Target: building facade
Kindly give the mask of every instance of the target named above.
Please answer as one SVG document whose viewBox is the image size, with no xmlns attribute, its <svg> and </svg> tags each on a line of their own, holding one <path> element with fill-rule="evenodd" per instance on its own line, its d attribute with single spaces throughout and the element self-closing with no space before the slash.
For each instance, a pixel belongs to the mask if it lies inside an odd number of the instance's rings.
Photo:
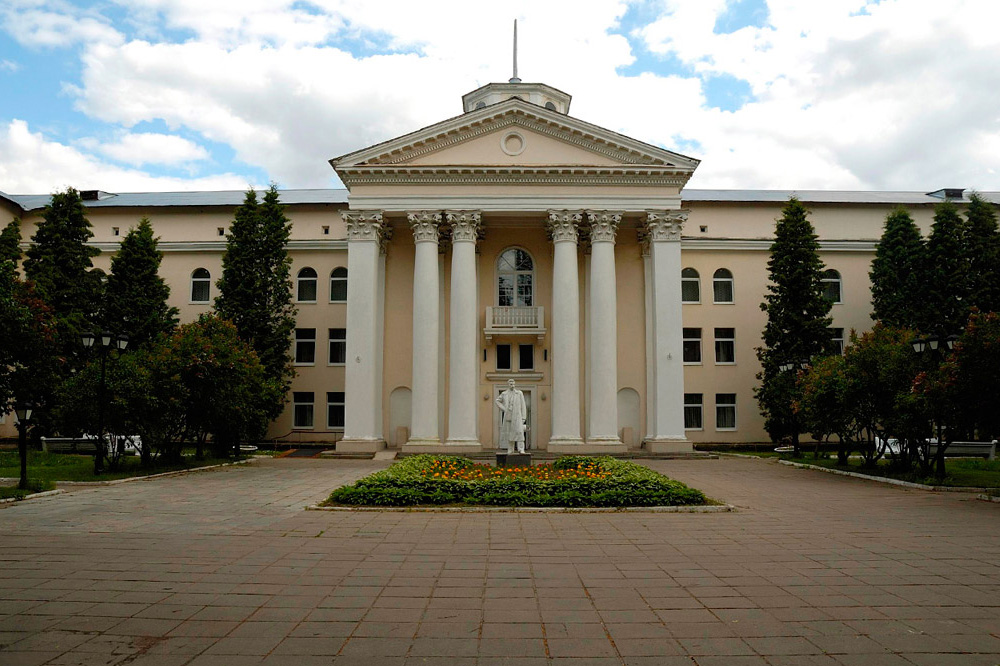
<svg viewBox="0 0 1000 666">
<path fill-rule="evenodd" d="M 871 327 L 869 267 L 887 212 L 904 204 L 926 234 L 942 193 L 707 190 L 684 189 L 699 161 L 570 117 L 570 96 L 545 84 L 511 83 L 486 85 L 463 98 L 464 114 L 330 161 L 346 190 L 284 190 L 280 196 L 293 225 L 289 249 L 298 317 L 292 348 L 297 373 L 284 414 L 272 424 L 269 436 L 287 442 L 335 442 L 338 451 L 373 451 L 387 446 L 408 451 L 470 452 L 495 448 L 500 426 L 494 399 L 512 378 L 527 399 L 529 448 L 561 452 L 686 451 L 699 442 L 746 442 L 767 440 L 753 394 L 764 314 L 759 307 L 766 289 L 768 249 L 782 207 L 793 193 L 806 203 L 819 236 L 835 339 Z M 87 191 L 84 201 L 101 254 L 93 263 L 106 270 L 122 236 L 144 215 L 150 218 L 165 256 L 160 271 L 171 287 L 171 301 L 186 322 L 213 308 L 227 229 L 243 192 L 112 193 Z M 22 236 L 30 240 L 49 195 L 0 195 L 0 212 L 23 217 Z M 0 425 L 0 435 L 14 436 L 10 415 Z"/>
</svg>

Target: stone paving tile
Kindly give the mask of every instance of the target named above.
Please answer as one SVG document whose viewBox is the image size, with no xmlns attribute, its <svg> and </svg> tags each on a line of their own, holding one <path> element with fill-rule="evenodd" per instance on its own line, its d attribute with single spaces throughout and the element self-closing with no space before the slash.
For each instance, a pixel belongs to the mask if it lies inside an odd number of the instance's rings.
<svg viewBox="0 0 1000 666">
<path fill-rule="evenodd" d="M 791 666 L 1000 664 L 1000 532 L 996 529 L 997 507 L 952 494 L 920 493 L 749 460 L 725 459 L 708 461 L 654 461 L 648 465 L 742 507 L 734 514 L 507 514 L 329 513 L 301 511 L 333 488 L 383 466 L 373 461 L 269 460 L 248 467 L 75 492 L 0 509 L 0 664 L 239 664 L 539 664 L 790 665 Z"/>
</svg>

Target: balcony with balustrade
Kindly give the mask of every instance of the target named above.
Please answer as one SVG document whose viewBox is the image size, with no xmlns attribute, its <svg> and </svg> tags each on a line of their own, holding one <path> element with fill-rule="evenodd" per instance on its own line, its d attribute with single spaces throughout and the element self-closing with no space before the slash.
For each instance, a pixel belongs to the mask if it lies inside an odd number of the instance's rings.
<svg viewBox="0 0 1000 666">
<path fill-rule="evenodd" d="M 493 306 L 486 308 L 486 322 L 484 333 L 487 342 L 491 342 L 494 336 L 507 336 L 516 335 L 535 336 L 541 341 L 544 337 L 546 332 L 544 318 L 544 308 L 539 306 Z"/>
</svg>

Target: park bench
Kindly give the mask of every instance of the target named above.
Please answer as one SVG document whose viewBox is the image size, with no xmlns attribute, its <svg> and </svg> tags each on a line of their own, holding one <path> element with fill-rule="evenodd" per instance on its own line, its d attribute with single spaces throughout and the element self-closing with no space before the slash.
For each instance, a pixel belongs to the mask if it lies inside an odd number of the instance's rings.
<svg viewBox="0 0 1000 666">
<path fill-rule="evenodd" d="M 945 457 L 984 457 L 990 460 L 996 459 L 997 439 L 990 442 L 978 442 L 960 441 L 952 442 L 945 450 Z M 932 456 L 937 454 L 938 444 L 932 440 L 929 451 Z"/>
<path fill-rule="evenodd" d="M 79 437 L 41 437 L 42 451 L 56 453 L 71 453 L 94 454 L 96 449 L 95 436 L 85 434 Z M 128 455 L 137 453 L 137 444 L 141 441 L 139 436 L 133 436 L 125 439 L 124 453 Z"/>
</svg>

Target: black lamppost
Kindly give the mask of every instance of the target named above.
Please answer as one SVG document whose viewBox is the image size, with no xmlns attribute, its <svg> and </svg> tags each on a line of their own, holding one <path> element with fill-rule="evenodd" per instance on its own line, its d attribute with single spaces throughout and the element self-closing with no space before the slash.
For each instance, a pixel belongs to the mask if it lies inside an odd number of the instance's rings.
<svg viewBox="0 0 1000 666">
<path fill-rule="evenodd" d="M 783 373 L 794 371 L 805 370 L 809 368 L 810 362 L 808 358 L 803 360 L 785 361 L 778 365 L 779 371 Z M 796 430 L 792 442 L 793 446 L 793 454 L 796 458 L 801 454 L 800 449 L 799 434 Z"/>
<path fill-rule="evenodd" d="M 20 472 L 19 489 L 28 489 L 27 464 L 27 431 L 30 426 L 33 410 L 33 404 L 29 402 L 20 402 L 15 407 L 15 412 L 19 434 L 18 447 L 20 462 Z"/>
<path fill-rule="evenodd" d="M 920 356 L 926 354 L 932 359 L 937 359 L 940 353 L 953 350 L 955 342 L 959 339 L 958 335 L 952 334 L 947 336 L 941 335 L 932 335 L 925 338 L 915 338 L 911 343 L 914 350 Z M 934 418 L 937 434 L 936 474 L 942 479 L 945 475 L 944 453 L 946 446 L 943 439 L 943 425 L 939 407 L 936 401 Z"/>
<path fill-rule="evenodd" d="M 103 460 L 106 449 L 104 438 L 104 427 L 106 379 L 106 361 L 112 350 L 116 350 L 120 353 L 127 347 L 129 338 L 124 334 L 116 334 L 109 331 L 104 331 L 100 333 L 87 332 L 81 333 L 81 341 L 85 349 L 93 348 L 98 341 L 96 348 L 100 356 L 100 380 L 98 398 L 98 431 L 95 446 L 94 475 L 100 475 L 103 471 Z"/>
</svg>

